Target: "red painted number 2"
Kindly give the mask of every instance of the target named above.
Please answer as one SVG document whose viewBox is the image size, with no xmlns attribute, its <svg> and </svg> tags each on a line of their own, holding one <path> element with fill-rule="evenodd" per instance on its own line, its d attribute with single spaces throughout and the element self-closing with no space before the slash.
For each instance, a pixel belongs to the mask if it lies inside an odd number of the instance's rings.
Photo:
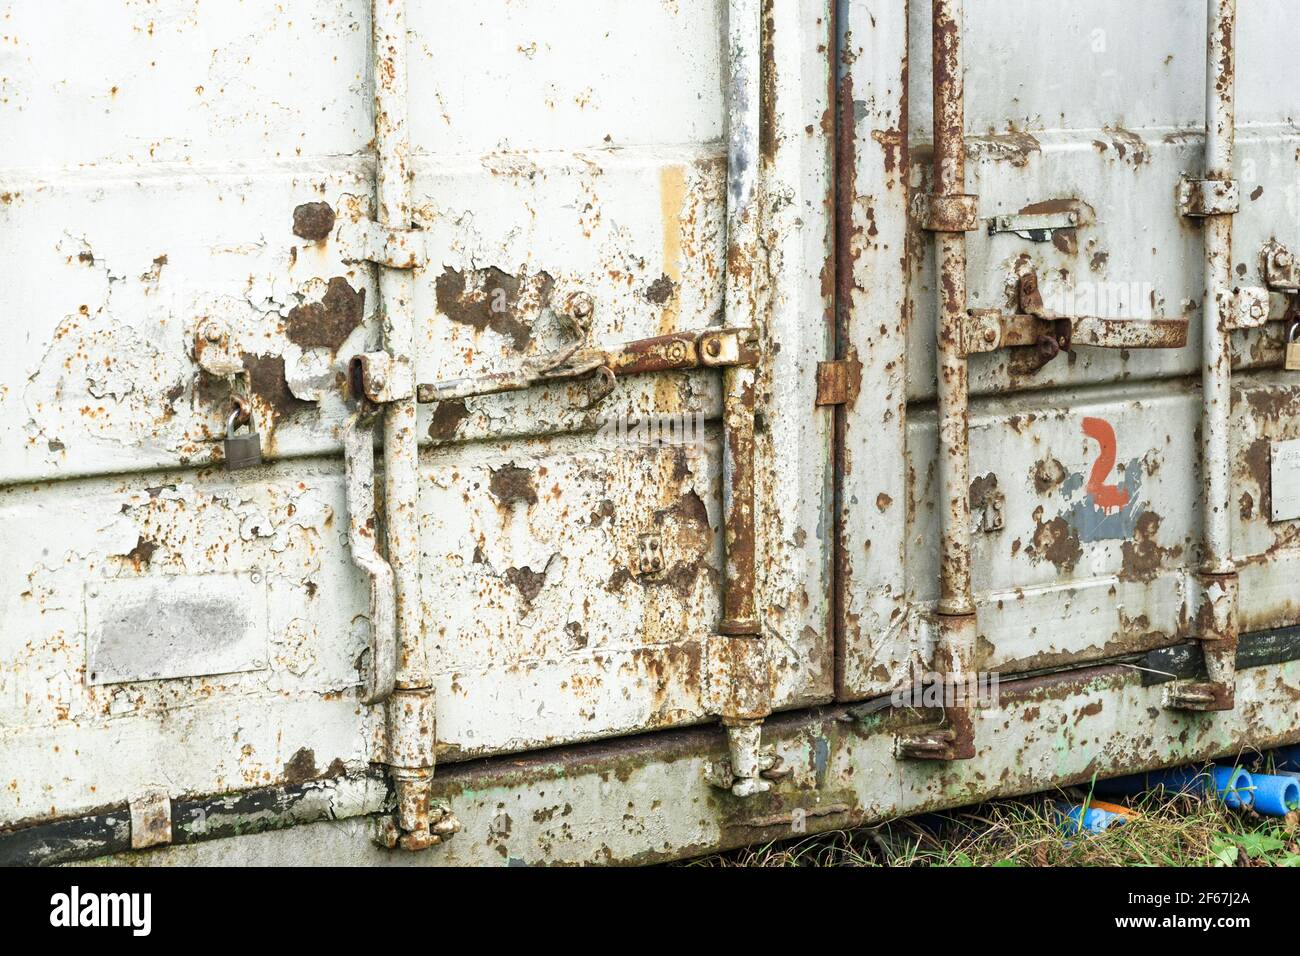
<svg viewBox="0 0 1300 956">
<path fill-rule="evenodd" d="M 1086 491 L 1093 498 L 1096 505 L 1106 511 L 1123 508 L 1129 502 L 1129 493 L 1115 484 L 1107 483 L 1116 463 L 1116 438 L 1112 425 L 1103 419 L 1087 417 L 1082 420 L 1082 428 L 1084 435 L 1099 443 L 1099 454 L 1092 467 L 1086 486 Z"/>
</svg>

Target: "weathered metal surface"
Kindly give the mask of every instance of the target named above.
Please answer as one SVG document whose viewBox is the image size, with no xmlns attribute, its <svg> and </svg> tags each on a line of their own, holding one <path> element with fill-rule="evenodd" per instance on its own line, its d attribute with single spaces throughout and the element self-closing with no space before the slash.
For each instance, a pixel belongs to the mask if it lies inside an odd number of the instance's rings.
<svg viewBox="0 0 1300 956">
<path fill-rule="evenodd" d="M 971 760 L 942 765 L 896 762 L 891 751 L 898 715 L 837 707 L 769 718 L 764 734 L 792 772 L 763 796 L 739 799 L 709 786 L 703 777 L 708 764 L 723 754 L 723 737 L 717 730 L 693 729 L 525 756 L 502 768 L 489 761 L 440 769 L 434 789 L 464 823 L 462 835 L 429 854 L 393 856 L 372 847 L 366 821 L 348 819 L 228 840 L 197 842 L 135 856 L 107 857 L 106 862 L 249 865 L 288 858 L 305 862 L 413 865 L 512 865 L 649 863 L 719 848 L 784 838 L 966 804 L 988 796 L 1031 792 L 1053 785 L 1087 784 L 1101 768 L 1138 771 L 1283 744 L 1300 738 L 1290 718 L 1300 691 L 1300 663 L 1242 670 L 1237 710 L 1214 718 L 1160 710 L 1162 686 L 1145 687 L 1134 668 L 1109 667 L 1022 681 L 1003 689 L 1001 708 L 972 710 L 979 750 Z M 610 823 L 609 805 L 620 807 L 619 820 Z M 879 786 L 882 774 L 894 781 L 889 789 Z"/>
<path fill-rule="evenodd" d="M 1300 383 L 1280 367 L 1296 282 L 1278 250 L 1300 248 L 1294 188 L 1300 144 L 1276 66 L 1287 61 L 1296 12 L 1278 1 L 1242 5 L 1234 43 L 1238 134 L 1213 96 L 1208 157 L 1205 100 L 1230 38 L 1194 18 L 1181 0 L 938 4 L 917 0 L 616 2 L 593 18 L 560 18 L 541 0 L 408 5 L 336 0 L 226 12 L 187 0 L 80 11 L 97 42 L 71 41 L 39 4 L 0 4 L 0 108 L 8 148 L 0 176 L 0 306 L 10 315 L 0 373 L 0 828 L 46 860 L 129 849 L 131 798 L 165 782 L 178 858 L 393 859 L 360 820 L 285 830 L 289 823 L 384 815 L 383 845 L 428 846 L 430 862 L 648 860 L 1080 779 L 1093 770 L 1178 762 L 1291 733 L 1295 667 L 1275 655 L 1238 675 L 1233 712 L 1159 713 L 1167 693 L 1200 708 L 1227 705 L 1227 675 L 1257 632 L 1300 622 L 1300 544 L 1274 448 L 1300 437 Z M 1044 702 L 970 711 L 970 730 L 889 709 L 887 695 L 925 669 L 1017 675 L 1122 660 L 1195 643 L 1209 654 L 1175 681 L 1134 691 L 1129 672 L 1064 682 Z M 381 496 L 372 508 L 342 460 L 371 448 L 350 422 L 358 395 L 389 408 Z M 384 634 L 381 560 L 395 572 L 398 709 L 367 707 L 389 680 L 371 667 Z M 246 401 L 261 438 L 262 466 L 226 474 L 221 450 L 234 400 Z M 810 710 L 837 699 L 882 708 L 869 729 Z M 936 756 L 974 755 L 958 765 L 894 760 L 899 735 Z M 1214 392 L 1213 469 L 1202 468 L 1201 395 Z M 193 648 L 165 621 L 208 600 Z M 241 841 L 199 839 L 190 813 L 212 814 L 211 838 L 267 829 Z M 1019 282 L 1037 276 L 1042 309 L 1024 310 Z M 1206 347 L 1216 350 L 1213 389 L 1197 390 Z M 122 637 L 145 618 L 157 611 L 128 655 Z M 1052 42 L 1008 45 L 1032 26 Z M 966 74 L 954 62 L 959 7 Z"/>
</svg>

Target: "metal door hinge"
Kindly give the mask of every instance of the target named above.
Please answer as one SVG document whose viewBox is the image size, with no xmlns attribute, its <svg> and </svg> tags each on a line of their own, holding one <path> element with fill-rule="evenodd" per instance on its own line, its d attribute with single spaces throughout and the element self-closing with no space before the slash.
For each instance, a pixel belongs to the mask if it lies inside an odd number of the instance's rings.
<svg viewBox="0 0 1300 956">
<path fill-rule="evenodd" d="M 1185 176 L 1180 179 L 1177 194 L 1177 201 L 1180 214 L 1186 217 L 1197 218 L 1234 214 L 1240 209 L 1238 181 L 1232 180 L 1197 180 Z"/>
<path fill-rule="evenodd" d="M 853 405 L 860 391 L 862 363 L 854 359 L 819 362 L 817 368 L 817 392 L 815 404 L 818 406 Z"/>
<path fill-rule="evenodd" d="M 129 800 L 131 848 L 138 849 L 169 844 L 172 840 L 171 802 L 167 790 L 159 788 L 149 788 L 133 794 Z"/>
</svg>

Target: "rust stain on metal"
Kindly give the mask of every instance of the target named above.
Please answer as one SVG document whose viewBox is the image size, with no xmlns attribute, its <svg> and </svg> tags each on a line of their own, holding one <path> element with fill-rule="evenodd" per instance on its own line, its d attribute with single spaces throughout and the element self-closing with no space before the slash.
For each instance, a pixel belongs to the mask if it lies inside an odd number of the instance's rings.
<svg viewBox="0 0 1300 956">
<path fill-rule="evenodd" d="M 1052 243 L 1057 250 L 1067 255 L 1074 256 L 1078 251 L 1077 229 L 1072 228 L 1052 230 Z"/>
<path fill-rule="evenodd" d="M 1121 162 L 1127 162 L 1135 168 L 1150 162 L 1150 154 L 1148 146 L 1138 134 L 1119 126 L 1103 128 L 1103 133 L 1109 137 L 1118 157 Z"/>
<path fill-rule="evenodd" d="M 1071 527 L 1063 516 L 1058 516 L 1046 522 L 1042 521 L 1043 509 L 1039 506 L 1034 513 L 1035 527 L 1031 545 L 1025 548 L 1026 553 L 1038 560 L 1047 560 L 1063 572 L 1071 571 L 1082 556 L 1082 547 L 1075 529 Z"/>
<path fill-rule="evenodd" d="M 548 302 L 555 282 L 547 272 L 516 277 L 494 266 L 483 270 L 458 271 L 446 266 L 434 285 L 438 310 L 453 322 L 469 326 L 478 332 L 488 329 L 509 339 L 513 348 L 521 351 L 527 349 L 532 340 L 531 320 Z"/>
<path fill-rule="evenodd" d="M 755 414 L 756 390 L 753 369 L 729 367 L 724 372 L 724 471 L 729 487 L 724 495 L 724 551 L 723 618 L 719 626 L 720 633 L 737 635 L 758 633 L 755 508 Z"/>
<path fill-rule="evenodd" d="M 314 403 L 305 401 L 294 396 L 287 383 L 284 357 L 280 355 L 258 355 L 243 352 L 242 361 L 248 377 L 251 391 L 260 404 L 273 421 L 313 407 Z"/>
<path fill-rule="evenodd" d="M 325 294 L 319 302 L 305 303 L 290 310 L 287 316 L 285 333 L 290 340 L 304 349 L 321 348 L 337 351 L 364 319 L 365 289 L 355 290 L 344 277 L 336 276 L 329 280 Z"/>
<path fill-rule="evenodd" d="M 1031 476 L 1036 491 L 1041 495 L 1060 485 L 1067 478 L 1067 471 L 1061 462 L 1053 456 L 1037 461 L 1032 471 Z"/>
<path fill-rule="evenodd" d="M 428 433 L 429 438 L 436 441 L 445 441 L 454 438 L 461 423 L 469 414 L 463 400 L 450 400 L 437 403 L 432 413 Z"/>
<path fill-rule="evenodd" d="M 539 571 L 533 571 L 529 566 L 520 568 L 511 567 L 506 570 L 505 575 L 510 584 L 517 588 L 525 603 L 531 605 L 540 592 L 545 582 L 547 569 L 543 568 Z"/>
<path fill-rule="evenodd" d="M 1004 133 L 970 137 L 968 142 L 971 152 L 981 158 L 987 157 L 997 161 L 1005 161 L 1018 168 L 1026 167 L 1032 155 L 1041 152 L 1041 143 L 1031 134 L 1025 131 L 1009 130 Z"/>
<path fill-rule="evenodd" d="M 664 305 L 673 297 L 676 287 L 674 282 L 667 274 L 663 274 L 645 289 L 644 295 L 647 300 L 658 305 Z"/>
<path fill-rule="evenodd" d="M 299 785 L 318 776 L 317 771 L 314 750 L 304 747 L 297 750 L 283 767 L 283 777 L 285 782 L 292 785 Z"/>
<path fill-rule="evenodd" d="M 1127 581 L 1151 581 L 1160 573 L 1166 560 L 1178 558 L 1182 553 L 1181 546 L 1165 548 L 1157 544 L 1156 537 L 1162 518 L 1151 510 L 1140 515 L 1136 522 L 1134 539 L 1122 541 L 1122 567 L 1118 577 Z"/>
<path fill-rule="evenodd" d="M 140 535 L 134 548 L 123 556 L 132 563 L 136 570 L 140 570 L 145 566 L 149 565 L 159 546 L 157 543 Z"/>
<path fill-rule="evenodd" d="M 777 105 L 776 83 L 777 79 L 775 49 L 775 28 L 773 16 L 773 0 L 763 0 L 762 7 L 763 28 L 760 49 L 760 95 L 759 150 L 762 157 L 770 163 L 776 153 Z"/>
<path fill-rule="evenodd" d="M 1259 491 L 1257 506 L 1259 513 L 1265 515 L 1271 513 L 1271 443 L 1266 437 L 1252 442 L 1244 456 L 1247 470 L 1254 481 Z"/>
<path fill-rule="evenodd" d="M 502 506 L 509 507 L 520 501 L 530 505 L 536 505 L 538 498 L 533 482 L 533 474 L 529 469 L 516 466 L 513 462 L 491 471 L 489 491 Z"/>
<path fill-rule="evenodd" d="M 662 294 L 665 287 L 664 278 L 671 289 L 680 288 L 684 246 L 683 235 L 689 224 L 682 213 L 686 198 L 685 168 L 680 165 L 669 165 L 662 168 L 659 177 L 659 198 L 661 222 L 661 250 L 663 274 L 650 288 L 659 287 L 655 295 Z M 656 328 L 662 335 L 677 332 L 678 297 L 669 294 L 661 304 L 664 308 Z"/>
<path fill-rule="evenodd" d="M 319 241 L 328 238 L 335 224 L 335 212 L 327 202 L 311 202 L 297 206 L 293 212 L 293 233 L 308 241 Z"/>
</svg>

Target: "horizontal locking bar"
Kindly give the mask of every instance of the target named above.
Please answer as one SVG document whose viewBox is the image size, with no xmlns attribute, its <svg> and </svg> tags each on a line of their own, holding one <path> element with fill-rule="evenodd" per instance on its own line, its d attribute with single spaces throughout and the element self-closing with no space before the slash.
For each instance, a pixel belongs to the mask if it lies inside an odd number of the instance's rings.
<svg viewBox="0 0 1300 956">
<path fill-rule="evenodd" d="M 1039 348 L 1044 363 L 1077 345 L 1116 349 L 1147 349 L 1180 348 L 1186 344 L 1189 324 L 1188 317 L 1152 319 L 1114 318 L 1091 316 L 1064 316 L 1046 308 L 1041 297 L 1036 273 L 1031 270 L 1019 276 L 1017 284 L 1018 312 L 1010 315 L 997 310 L 971 310 L 963 331 L 963 350 L 967 355 L 1020 346 L 1034 346 Z"/>
<path fill-rule="evenodd" d="M 994 310 L 974 310 L 969 314 L 964 337 L 964 350 L 967 355 L 997 351 L 1004 348 L 1041 345 L 1045 337 L 1056 339 L 1057 349 L 1067 349 L 1076 345 L 1115 349 L 1148 349 L 1181 348 L 1186 344 L 1189 325 L 1187 318 L 1138 320 L 1082 316 L 1075 316 L 1046 319 L 1022 313 L 1009 314 Z"/>
<path fill-rule="evenodd" d="M 679 333 L 632 341 L 610 348 L 572 348 L 531 360 L 518 370 L 421 384 L 416 387 L 417 402 L 428 403 L 522 390 L 539 385 L 571 380 L 604 370 L 614 377 L 706 367 L 754 366 L 758 358 L 757 336 L 754 329 L 731 328 Z"/>
</svg>

